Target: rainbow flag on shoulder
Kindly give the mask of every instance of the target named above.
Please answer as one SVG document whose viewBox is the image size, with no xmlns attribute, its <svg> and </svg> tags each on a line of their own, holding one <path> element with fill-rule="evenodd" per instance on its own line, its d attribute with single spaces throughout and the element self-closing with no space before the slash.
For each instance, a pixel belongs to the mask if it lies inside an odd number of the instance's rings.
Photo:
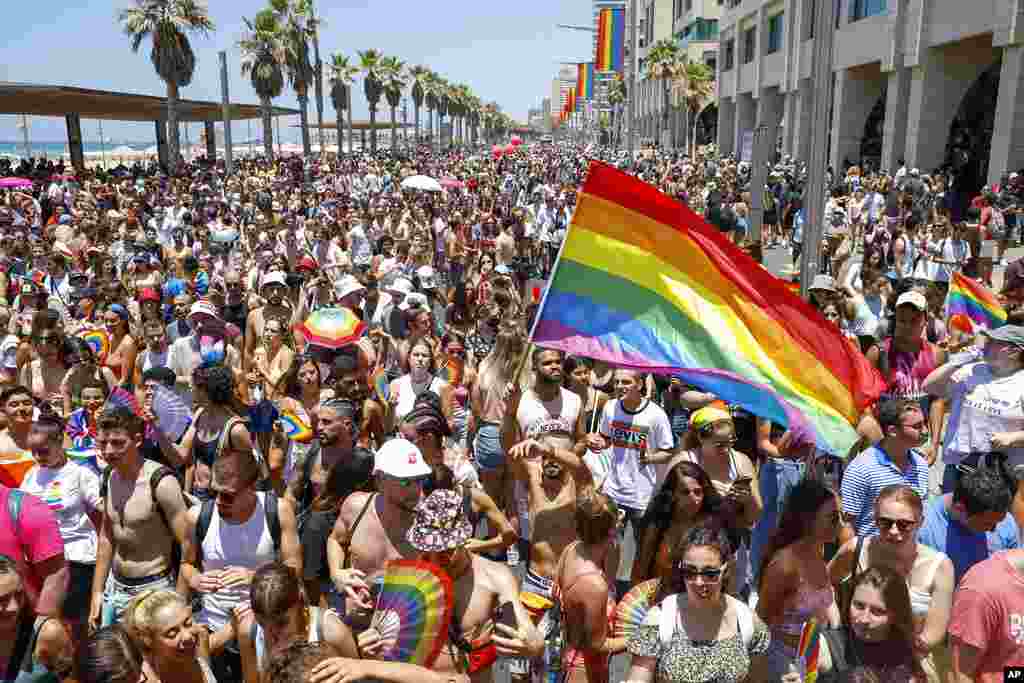
<svg viewBox="0 0 1024 683">
<path fill-rule="evenodd" d="M 652 187 L 609 166 L 593 162 L 531 336 L 535 344 L 597 359 L 621 367 L 672 375 L 797 432 L 830 453 L 844 457 L 857 439 L 854 427 L 864 408 L 878 399 L 884 385 L 879 372 L 821 314 L 691 210 Z"/>
<path fill-rule="evenodd" d="M 981 283 L 955 271 L 951 278 L 945 304 L 947 320 L 955 327 L 969 333 L 975 333 L 982 329 L 994 329 L 1006 323 L 1007 313 L 993 293 Z"/>
</svg>

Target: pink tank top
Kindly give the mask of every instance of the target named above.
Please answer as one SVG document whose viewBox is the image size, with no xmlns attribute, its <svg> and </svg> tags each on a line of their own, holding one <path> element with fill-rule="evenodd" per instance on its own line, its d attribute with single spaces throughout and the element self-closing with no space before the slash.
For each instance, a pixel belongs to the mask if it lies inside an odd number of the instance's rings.
<svg viewBox="0 0 1024 683">
<path fill-rule="evenodd" d="M 933 344 L 923 342 L 920 350 L 916 353 L 904 351 L 890 351 L 892 341 L 890 337 L 883 342 L 879 364 L 886 381 L 886 387 L 881 399 L 899 399 L 912 400 L 922 403 L 928 396 L 922 387 L 924 380 L 937 365 Z"/>
</svg>

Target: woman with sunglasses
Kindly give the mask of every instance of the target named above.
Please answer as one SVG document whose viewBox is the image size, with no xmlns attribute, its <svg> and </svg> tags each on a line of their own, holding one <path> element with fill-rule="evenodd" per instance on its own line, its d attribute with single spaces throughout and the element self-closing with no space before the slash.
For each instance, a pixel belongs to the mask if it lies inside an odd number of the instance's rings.
<svg viewBox="0 0 1024 683">
<path fill-rule="evenodd" d="M 882 489 L 875 501 L 875 517 L 880 535 L 852 539 L 842 546 L 829 564 L 830 577 L 837 590 L 842 590 L 844 582 L 856 583 L 858 577 L 870 568 L 882 568 L 893 571 L 907 583 L 913 623 L 912 637 L 915 650 L 920 657 L 929 681 L 940 681 L 931 653 L 941 653 L 949 623 L 955 586 L 953 564 L 946 554 L 917 542 L 917 533 L 924 519 L 924 507 L 920 496 L 907 485 L 891 485 Z"/>
<path fill-rule="evenodd" d="M 839 613 L 826 564 L 822 555 L 822 546 L 835 542 L 841 521 L 837 498 L 834 492 L 815 479 L 804 479 L 792 488 L 785 502 L 778 526 L 764 551 L 763 560 L 759 573 L 757 613 L 768 626 L 772 634 L 769 656 L 769 681 L 778 681 L 790 668 L 796 657 L 801 631 L 805 622 L 814 617 L 822 627 L 839 625 Z"/>
<path fill-rule="evenodd" d="M 820 639 L 817 682 L 822 683 L 881 681 L 888 683 L 923 683 L 931 679 L 922 667 L 915 649 L 915 630 L 911 604 L 912 599 L 904 578 L 888 568 L 873 567 L 857 575 L 853 582 L 853 591 L 848 612 L 844 616 L 845 626 L 841 629 L 823 631 Z M 799 673 L 788 673 L 782 677 L 782 683 L 798 683 L 802 678 Z"/>
<path fill-rule="evenodd" d="M 672 579 L 661 591 L 668 595 L 651 612 L 627 643 L 627 650 L 634 656 L 626 679 L 632 683 L 730 683 L 765 681 L 766 659 L 770 641 L 769 629 L 750 608 L 724 591 L 733 552 L 726 531 L 713 525 L 699 525 L 690 529 L 674 554 Z"/>
<path fill-rule="evenodd" d="M 293 413 L 316 433 L 316 408 L 321 402 L 333 396 L 333 391 L 324 387 L 320 366 L 311 356 L 303 354 L 295 357 L 288 371 L 280 381 L 277 390 L 279 396 L 276 403 L 280 411 Z M 284 438 L 282 434 L 272 439 L 272 444 L 268 451 L 268 466 L 275 484 L 279 483 L 286 486 L 290 483 L 295 473 L 297 463 L 303 463 L 315 444 L 315 440 L 304 442 Z"/>
<path fill-rule="evenodd" d="M 250 608 L 238 607 L 232 613 L 232 625 L 238 640 L 242 666 L 242 683 L 259 683 L 267 668 L 268 661 L 295 640 L 305 640 L 310 643 L 324 643 L 332 649 L 336 656 L 358 659 L 360 655 L 352 632 L 333 610 L 307 604 L 298 579 L 293 569 L 281 561 L 263 565 L 254 573 L 250 587 Z"/>
<path fill-rule="evenodd" d="M 680 461 L 669 470 L 661 488 L 651 501 L 646 514 L 652 521 L 646 527 L 636 554 L 631 578 L 635 584 L 651 578 L 660 578 L 666 586 L 673 572 L 673 552 L 678 548 L 690 529 L 715 519 L 721 520 L 720 512 L 723 501 L 706 472 L 699 465 L 686 461 Z"/>
<path fill-rule="evenodd" d="M 257 402 L 263 399 L 273 400 L 277 397 L 276 387 L 292 365 L 295 353 L 292 348 L 286 320 L 280 317 L 269 317 L 264 322 L 262 337 L 254 352 L 248 378 L 250 390 L 250 398 Z"/>
<path fill-rule="evenodd" d="M 65 340 L 61 324 L 60 314 L 52 309 L 42 309 L 33 315 L 31 329 L 31 345 L 34 358 L 20 369 L 20 383 L 30 388 L 34 399 L 38 402 L 49 402 L 57 413 L 63 415 L 65 408 L 64 394 L 65 388 L 63 381 L 70 367 L 66 362 Z"/>
</svg>

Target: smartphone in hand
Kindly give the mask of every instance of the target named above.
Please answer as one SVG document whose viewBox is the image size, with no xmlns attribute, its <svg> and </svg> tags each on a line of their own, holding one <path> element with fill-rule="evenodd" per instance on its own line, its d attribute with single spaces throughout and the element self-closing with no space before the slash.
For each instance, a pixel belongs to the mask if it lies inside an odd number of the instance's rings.
<svg viewBox="0 0 1024 683">
<path fill-rule="evenodd" d="M 513 603 L 509 601 L 502 604 L 499 608 L 497 622 L 505 625 L 514 630 L 518 628 L 518 622 Z"/>
</svg>

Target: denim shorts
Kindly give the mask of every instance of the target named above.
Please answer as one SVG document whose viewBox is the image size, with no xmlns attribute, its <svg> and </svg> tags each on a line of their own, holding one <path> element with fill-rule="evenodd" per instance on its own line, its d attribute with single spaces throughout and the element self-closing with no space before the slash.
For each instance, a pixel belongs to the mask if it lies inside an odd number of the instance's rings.
<svg viewBox="0 0 1024 683">
<path fill-rule="evenodd" d="M 506 460 L 506 455 L 502 447 L 501 441 L 500 426 L 492 423 L 484 423 L 478 429 L 473 443 L 476 462 L 481 471 L 493 471 L 504 465 Z"/>
<path fill-rule="evenodd" d="M 103 598 L 103 604 L 101 614 L 101 626 L 107 626 L 118 623 L 124 611 L 132 599 L 143 592 L 149 590 L 167 590 L 174 591 L 176 587 L 176 580 L 173 574 L 169 570 L 163 573 L 135 579 L 120 578 L 112 573 L 108 578 Z"/>
</svg>

